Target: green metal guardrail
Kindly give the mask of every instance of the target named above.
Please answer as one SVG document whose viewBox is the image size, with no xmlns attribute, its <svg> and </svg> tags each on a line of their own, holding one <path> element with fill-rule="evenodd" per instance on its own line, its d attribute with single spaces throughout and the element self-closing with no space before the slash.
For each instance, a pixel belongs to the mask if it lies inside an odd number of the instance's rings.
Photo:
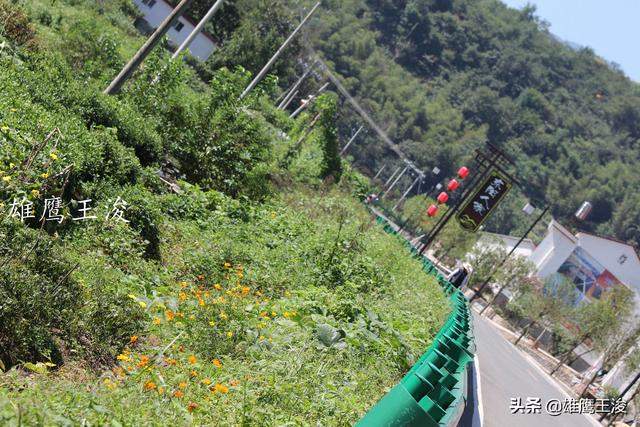
<svg viewBox="0 0 640 427">
<path fill-rule="evenodd" d="M 410 250 L 413 256 L 422 260 L 424 272 L 435 276 L 448 297 L 453 310 L 439 331 L 430 347 L 420 358 L 398 384 L 387 393 L 358 423 L 357 427 L 398 426 L 452 426 L 457 424 L 466 403 L 467 393 L 467 365 L 472 361 L 475 350 L 470 313 L 464 295 L 446 280 L 429 260 L 420 256 L 415 248 L 399 234 L 381 216 L 376 221 L 383 226 L 385 231 L 400 238 Z"/>
</svg>

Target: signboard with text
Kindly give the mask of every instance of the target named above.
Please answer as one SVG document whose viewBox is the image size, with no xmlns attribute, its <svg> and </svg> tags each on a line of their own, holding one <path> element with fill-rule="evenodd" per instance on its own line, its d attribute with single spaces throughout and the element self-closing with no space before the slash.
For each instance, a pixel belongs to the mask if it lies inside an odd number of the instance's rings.
<svg viewBox="0 0 640 427">
<path fill-rule="evenodd" d="M 512 184 L 507 177 L 498 171 L 494 170 L 489 173 L 487 178 L 478 186 L 475 192 L 463 205 L 457 215 L 458 220 L 463 229 L 473 232 L 477 231 L 478 229 L 490 215 L 511 188 Z"/>
</svg>

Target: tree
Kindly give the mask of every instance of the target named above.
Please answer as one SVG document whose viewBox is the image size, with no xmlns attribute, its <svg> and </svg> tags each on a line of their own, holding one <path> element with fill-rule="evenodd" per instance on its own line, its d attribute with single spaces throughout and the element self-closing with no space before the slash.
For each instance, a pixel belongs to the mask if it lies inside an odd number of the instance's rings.
<svg viewBox="0 0 640 427">
<path fill-rule="evenodd" d="M 551 376 L 568 360 L 575 349 L 588 340 L 597 348 L 606 348 L 606 344 L 612 335 L 618 334 L 630 319 L 634 304 L 631 291 L 623 287 L 619 286 L 606 292 L 598 299 L 580 302 L 577 308 L 571 313 L 572 317 L 565 319 L 572 324 L 575 331 L 570 342 L 569 349 L 562 355 L 558 364 L 550 371 Z"/>
<path fill-rule="evenodd" d="M 522 281 L 515 291 L 515 297 L 509 304 L 509 308 L 520 316 L 529 320 L 515 342 L 516 346 L 520 341 L 528 332 L 533 327 L 537 324 L 545 326 L 552 322 L 557 323 L 574 308 L 572 302 L 576 300 L 578 291 L 572 283 L 565 279 L 555 284 L 548 280 L 542 284 L 538 279 L 532 278 L 530 280 Z"/>
<path fill-rule="evenodd" d="M 590 386 L 595 380 L 600 370 L 610 370 L 616 362 L 622 358 L 628 351 L 636 345 L 640 336 L 640 325 L 636 319 L 623 319 L 626 321 L 618 325 L 614 328 L 610 329 L 600 342 L 598 342 L 596 347 L 601 353 L 601 360 L 600 365 L 593 369 L 593 373 L 586 383 L 579 396 L 584 398 Z"/>
<path fill-rule="evenodd" d="M 517 288 L 521 286 L 526 286 L 526 283 L 536 280 L 532 276 L 535 270 L 535 267 L 527 258 L 518 256 L 512 256 L 501 267 L 502 274 L 498 275 L 494 275 L 494 280 L 499 284 L 499 288 L 493 297 L 485 307 L 480 312 L 481 315 L 485 310 L 493 305 L 504 289 L 509 288 Z"/>
</svg>

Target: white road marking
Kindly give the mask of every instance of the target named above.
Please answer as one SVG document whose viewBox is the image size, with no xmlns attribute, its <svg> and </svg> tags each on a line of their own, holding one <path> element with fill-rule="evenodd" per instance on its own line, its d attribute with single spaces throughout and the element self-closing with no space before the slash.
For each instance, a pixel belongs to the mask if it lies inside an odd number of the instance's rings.
<svg viewBox="0 0 640 427">
<path fill-rule="evenodd" d="M 474 367 L 476 374 L 477 402 L 480 421 L 480 427 L 482 427 L 484 420 L 484 416 L 482 400 L 481 374 L 479 360 L 477 353 L 474 356 Z"/>
</svg>

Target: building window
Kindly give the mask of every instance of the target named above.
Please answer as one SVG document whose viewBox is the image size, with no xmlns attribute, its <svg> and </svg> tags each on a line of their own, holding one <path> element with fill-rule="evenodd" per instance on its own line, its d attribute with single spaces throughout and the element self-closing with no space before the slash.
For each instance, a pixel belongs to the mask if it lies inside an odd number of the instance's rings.
<svg viewBox="0 0 640 427">
<path fill-rule="evenodd" d="M 174 26 L 174 28 L 176 32 L 180 32 L 181 30 L 184 26 L 184 24 L 180 22 L 177 22 Z"/>
<path fill-rule="evenodd" d="M 156 0 L 142 0 L 142 3 L 150 8 L 151 8 L 156 4 Z"/>
</svg>

